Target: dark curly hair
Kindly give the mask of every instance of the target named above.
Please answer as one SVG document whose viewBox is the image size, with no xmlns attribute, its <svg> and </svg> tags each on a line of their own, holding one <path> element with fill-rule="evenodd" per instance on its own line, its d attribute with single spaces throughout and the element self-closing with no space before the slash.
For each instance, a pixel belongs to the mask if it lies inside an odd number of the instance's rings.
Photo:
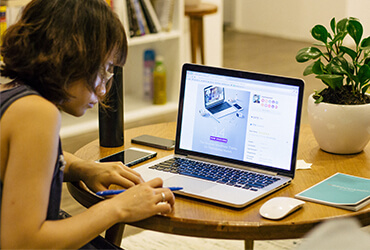
<svg viewBox="0 0 370 250">
<path fill-rule="evenodd" d="M 104 0 L 33 0 L 24 9 L 19 21 L 8 28 L 4 34 L 1 52 L 4 63 L 1 68 L 2 75 L 29 85 L 47 99 L 54 103 L 58 103 L 68 100 L 70 97 L 66 91 L 69 84 L 75 80 L 85 79 L 89 89 L 95 93 L 95 82 L 101 68 L 114 52 L 114 64 L 120 66 L 124 65 L 127 55 L 127 41 L 124 29 L 119 19 Z"/>
</svg>

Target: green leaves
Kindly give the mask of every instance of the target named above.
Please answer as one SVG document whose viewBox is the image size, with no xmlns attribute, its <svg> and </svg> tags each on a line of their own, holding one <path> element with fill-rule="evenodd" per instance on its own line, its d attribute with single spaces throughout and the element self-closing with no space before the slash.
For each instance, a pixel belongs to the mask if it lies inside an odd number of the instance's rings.
<svg viewBox="0 0 370 250">
<path fill-rule="evenodd" d="M 370 37 L 368 37 L 364 39 L 363 40 L 361 43 L 360 49 L 361 48 L 363 50 L 369 50 L 370 48 Z"/>
<path fill-rule="evenodd" d="M 317 40 L 323 42 L 325 44 L 327 44 L 327 42 L 329 34 L 327 30 L 324 26 L 320 25 L 316 25 L 311 31 L 312 36 Z"/>
<path fill-rule="evenodd" d="M 323 101 L 323 96 L 319 93 L 321 92 L 319 92 L 316 90 L 315 89 L 313 96 L 314 100 L 315 98 L 315 103 L 317 104 Z"/>
<path fill-rule="evenodd" d="M 337 89 L 342 87 L 343 85 L 343 81 L 344 77 L 340 75 L 332 75 L 324 74 L 322 75 L 317 75 L 316 78 L 320 79 L 328 86 L 333 89 Z"/>
<path fill-rule="evenodd" d="M 342 52 L 347 54 L 353 59 L 351 60 L 355 60 L 357 56 L 357 52 L 356 52 L 353 50 L 349 48 L 344 46 L 340 46 L 339 48 L 341 52 L 342 50 Z"/>
<path fill-rule="evenodd" d="M 304 48 L 300 50 L 299 50 L 296 56 L 297 63 L 298 62 L 305 62 L 311 59 L 315 59 L 321 56 L 322 54 L 322 53 L 318 48 L 314 47 L 306 47 L 308 48 Z"/>
<path fill-rule="evenodd" d="M 363 32 L 363 28 L 360 22 L 359 22 L 355 20 L 349 20 L 348 23 L 347 29 L 349 34 L 354 40 L 357 46 L 359 45 L 362 37 Z"/>
<path fill-rule="evenodd" d="M 335 33 L 347 33 L 347 27 L 349 19 L 345 18 L 341 20 L 337 23 L 336 30 L 337 32 Z"/>
<path fill-rule="evenodd" d="M 299 50 L 296 55 L 296 61 L 301 63 L 313 60 L 311 64 L 306 67 L 303 73 L 304 76 L 313 74 L 325 84 L 332 89 L 337 89 L 341 88 L 345 85 L 349 85 L 353 87 L 354 91 L 365 93 L 370 86 L 370 36 L 362 40 L 363 32 L 363 27 L 358 19 L 352 17 L 341 19 L 338 23 L 334 17 L 330 22 L 330 33 L 324 26 L 319 24 L 314 26 L 311 31 L 311 36 L 321 44 L 317 44 L 322 50 L 316 47 L 308 47 Z M 343 46 L 343 42 L 347 35 L 351 37 L 355 44 L 355 50 L 349 46 Z"/>
<path fill-rule="evenodd" d="M 329 63 L 326 68 L 327 69 L 329 73 L 336 74 L 348 74 L 350 71 L 348 62 L 342 57 L 338 56 L 338 57 L 333 58 Z"/>
<path fill-rule="evenodd" d="M 306 69 L 304 71 L 303 75 L 306 76 L 311 74 L 315 74 L 319 75 L 320 74 L 324 74 L 326 72 L 325 67 L 325 66 L 321 61 L 320 59 L 318 60 L 306 67 Z"/>
<path fill-rule="evenodd" d="M 359 85 L 360 89 L 361 87 L 362 93 L 365 93 L 370 85 L 366 85 L 370 80 L 370 66 L 365 64 L 361 66 L 358 73 L 358 77 L 360 86 Z"/>
<path fill-rule="evenodd" d="M 336 27 L 336 23 L 335 18 L 334 16 L 330 22 L 330 26 L 333 33 L 335 33 Z"/>
</svg>

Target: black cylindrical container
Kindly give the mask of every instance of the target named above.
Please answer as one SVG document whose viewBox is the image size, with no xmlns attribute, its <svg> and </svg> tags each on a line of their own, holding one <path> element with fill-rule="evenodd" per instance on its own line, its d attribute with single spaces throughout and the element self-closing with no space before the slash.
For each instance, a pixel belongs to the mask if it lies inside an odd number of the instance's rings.
<svg viewBox="0 0 370 250">
<path fill-rule="evenodd" d="M 124 108 L 123 101 L 123 76 L 122 67 L 114 66 L 114 73 L 112 85 L 105 102 L 108 107 L 103 107 L 99 104 L 99 134 L 100 146 L 105 147 L 118 147 L 124 145 L 124 117 L 123 112 Z"/>
</svg>

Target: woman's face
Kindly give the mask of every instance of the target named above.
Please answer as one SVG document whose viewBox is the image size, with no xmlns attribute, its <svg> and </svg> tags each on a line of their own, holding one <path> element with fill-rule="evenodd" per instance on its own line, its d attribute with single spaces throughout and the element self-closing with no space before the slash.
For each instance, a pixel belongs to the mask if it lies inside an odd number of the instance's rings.
<svg viewBox="0 0 370 250">
<path fill-rule="evenodd" d="M 62 103 L 63 104 L 58 105 L 63 111 L 74 116 L 80 117 L 81 116 L 85 113 L 88 108 L 92 108 L 97 102 L 98 104 L 98 99 L 96 95 L 89 89 L 88 88 L 86 82 L 83 80 L 79 80 L 70 84 L 70 85 L 67 91 L 72 97 L 67 101 Z"/>
<path fill-rule="evenodd" d="M 113 67 L 111 62 L 106 64 L 106 66 L 102 67 L 101 72 L 99 72 L 98 76 L 95 83 L 95 89 L 97 94 L 90 90 L 85 80 L 81 79 L 71 83 L 68 88 L 67 91 L 72 97 L 67 101 L 57 106 L 63 111 L 74 116 L 79 117 L 85 114 L 86 110 L 94 107 L 98 103 L 99 99 L 97 95 L 104 96 L 106 92 L 106 85 L 107 83 L 113 75 L 109 73 Z"/>
</svg>

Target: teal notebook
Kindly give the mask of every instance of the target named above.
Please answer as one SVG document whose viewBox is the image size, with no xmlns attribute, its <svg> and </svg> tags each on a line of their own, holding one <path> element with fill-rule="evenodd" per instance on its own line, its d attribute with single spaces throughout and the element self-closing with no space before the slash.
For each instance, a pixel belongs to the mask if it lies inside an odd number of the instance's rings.
<svg viewBox="0 0 370 250">
<path fill-rule="evenodd" d="M 370 203 L 370 179 L 358 177 L 340 173 L 336 173 L 330 177 L 298 194 L 294 197 L 301 199 L 314 202 L 337 207 L 354 211 L 358 210 Z"/>
</svg>

